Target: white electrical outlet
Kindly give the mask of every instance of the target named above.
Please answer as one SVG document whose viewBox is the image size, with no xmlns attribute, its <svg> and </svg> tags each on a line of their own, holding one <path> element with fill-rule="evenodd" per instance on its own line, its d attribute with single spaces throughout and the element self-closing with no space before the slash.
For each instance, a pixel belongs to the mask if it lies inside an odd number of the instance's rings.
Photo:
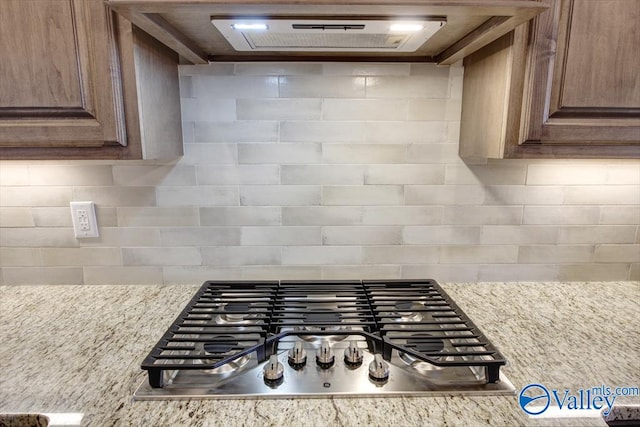
<svg viewBox="0 0 640 427">
<path fill-rule="evenodd" d="M 75 237 L 78 238 L 99 237 L 97 221 L 95 211 L 95 203 L 88 201 L 90 202 L 71 202 L 70 204 Z"/>
</svg>

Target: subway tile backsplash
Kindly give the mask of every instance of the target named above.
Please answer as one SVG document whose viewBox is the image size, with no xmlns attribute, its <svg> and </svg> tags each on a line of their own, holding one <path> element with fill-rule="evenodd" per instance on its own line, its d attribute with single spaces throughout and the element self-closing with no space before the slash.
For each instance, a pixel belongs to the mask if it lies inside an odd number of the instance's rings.
<svg viewBox="0 0 640 427">
<path fill-rule="evenodd" d="M 533 281 L 640 280 L 640 162 L 625 160 L 500 160 L 466 164 L 458 155 L 463 67 L 402 63 L 223 63 L 180 67 L 185 156 L 171 162 L 81 161 L 0 162 L 0 284 L 58 284 L 199 283 L 208 279 L 295 279 L 434 278 L 441 281 Z M 74 239 L 68 202 L 92 199 L 96 203 L 100 238 Z"/>
</svg>

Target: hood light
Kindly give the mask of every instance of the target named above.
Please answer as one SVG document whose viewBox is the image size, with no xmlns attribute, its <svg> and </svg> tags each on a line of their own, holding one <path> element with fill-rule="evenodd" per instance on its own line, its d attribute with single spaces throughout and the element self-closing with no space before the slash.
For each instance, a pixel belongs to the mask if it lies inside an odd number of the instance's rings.
<svg viewBox="0 0 640 427">
<path fill-rule="evenodd" d="M 266 30 L 268 29 L 268 25 L 261 23 L 239 23 L 235 24 L 232 24 L 231 27 L 236 30 Z"/>
<path fill-rule="evenodd" d="M 417 32 L 423 30 L 424 26 L 422 24 L 414 23 L 402 22 L 398 22 L 400 23 L 391 24 L 390 29 L 390 31 Z"/>
</svg>

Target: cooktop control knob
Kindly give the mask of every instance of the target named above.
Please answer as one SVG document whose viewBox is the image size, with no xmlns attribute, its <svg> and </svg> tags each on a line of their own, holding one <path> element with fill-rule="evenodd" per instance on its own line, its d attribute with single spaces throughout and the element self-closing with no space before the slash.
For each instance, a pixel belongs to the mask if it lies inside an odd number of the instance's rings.
<svg viewBox="0 0 640 427">
<path fill-rule="evenodd" d="M 373 361 L 369 365 L 369 375 L 372 380 L 379 382 L 386 382 L 389 377 L 389 365 L 385 362 L 380 354 L 376 354 Z"/>
<path fill-rule="evenodd" d="M 344 359 L 346 364 L 352 366 L 359 366 L 363 361 L 363 354 L 362 349 L 358 348 L 357 341 L 353 340 L 355 341 L 350 341 L 349 347 L 345 350 L 344 355 Z"/>
<path fill-rule="evenodd" d="M 288 355 L 288 362 L 294 369 L 298 369 L 302 367 L 306 364 L 307 359 L 307 355 L 306 351 L 303 347 L 302 341 L 297 341 L 292 349 L 289 350 Z"/>
<path fill-rule="evenodd" d="M 283 379 L 284 369 L 283 365 L 279 362 L 276 354 L 270 356 L 269 360 L 265 366 L 263 373 L 265 381 L 271 383 L 277 383 Z"/>
<path fill-rule="evenodd" d="M 334 364 L 335 358 L 333 350 L 331 348 L 329 341 L 323 340 L 319 349 L 317 350 L 316 359 L 317 364 L 322 368 L 329 368 Z"/>
</svg>

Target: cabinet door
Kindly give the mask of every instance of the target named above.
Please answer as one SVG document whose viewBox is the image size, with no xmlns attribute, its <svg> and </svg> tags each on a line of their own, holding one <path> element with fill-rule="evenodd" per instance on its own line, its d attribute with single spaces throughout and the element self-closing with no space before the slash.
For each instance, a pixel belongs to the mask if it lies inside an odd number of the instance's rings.
<svg viewBox="0 0 640 427">
<path fill-rule="evenodd" d="M 608 146 L 622 146 L 640 143 L 640 56 L 640 0 L 551 0 L 551 9 L 532 22 L 528 67 L 525 79 L 525 88 L 520 143 L 525 146 L 532 143 L 549 145 L 600 146 L 600 150 L 606 151 Z M 564 150 L 571 153 L 570 148 Z"/>
<path fill-rule="evenodd" d="M 119 146 L 126 145 L 121 94 L 118 77 L 117 58 L 108 13 L 101 0 L 1 0 L 0 5 L 0 123 L 0 146 L 8 149 L 78 147 Z"/>
</svg>

